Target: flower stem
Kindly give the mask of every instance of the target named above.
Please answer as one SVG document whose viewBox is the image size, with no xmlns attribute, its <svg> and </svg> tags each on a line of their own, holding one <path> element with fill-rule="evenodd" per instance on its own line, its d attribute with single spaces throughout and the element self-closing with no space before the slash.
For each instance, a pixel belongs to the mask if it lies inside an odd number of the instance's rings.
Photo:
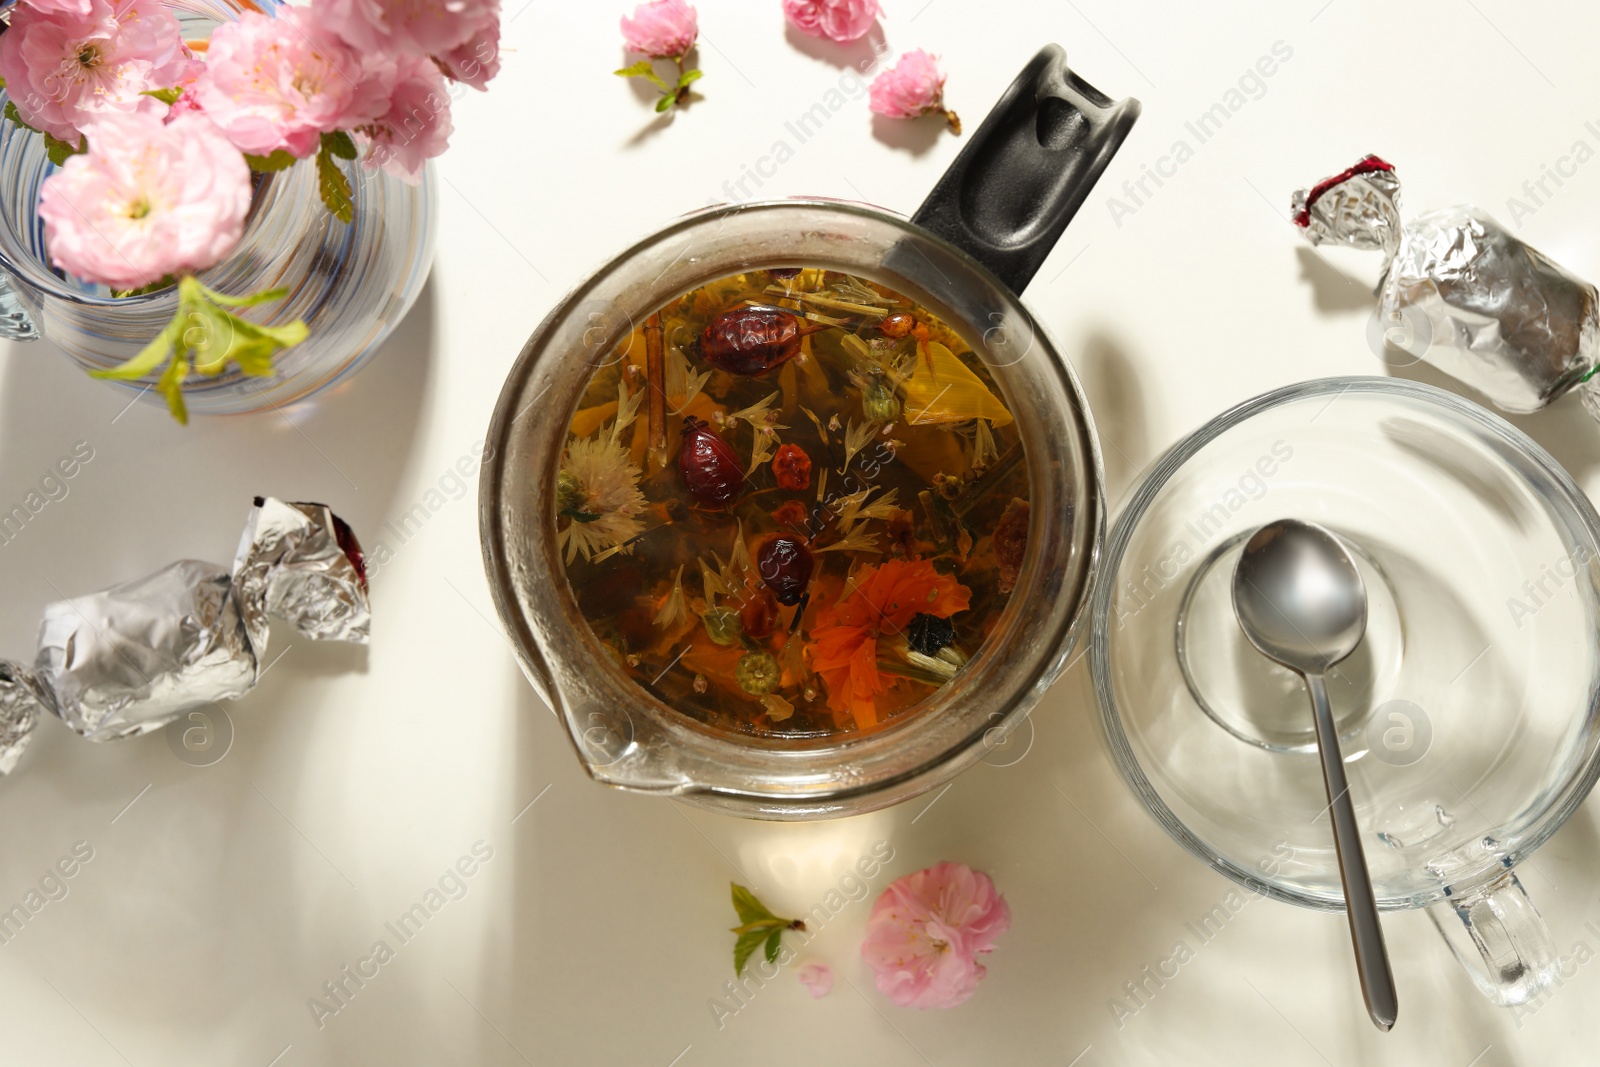
<svg viewBox="0 0 1600 1067">
<path fill-rule="evenodd" d="M 647 319 L 643 329 L 646 353 L 647 386 L 649 390 L 647 417 L 649 448 L 658 465 L 665 466 L 666 432 L 666 401 L 663 323 L 659 312 Z"/>
</svg>

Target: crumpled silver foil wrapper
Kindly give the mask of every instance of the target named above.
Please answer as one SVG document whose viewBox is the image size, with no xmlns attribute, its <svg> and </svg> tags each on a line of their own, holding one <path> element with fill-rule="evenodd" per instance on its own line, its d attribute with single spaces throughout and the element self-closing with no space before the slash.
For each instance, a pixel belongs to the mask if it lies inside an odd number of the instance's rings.
<svg viewBox="0 0 1600 1067">
<path fill-rule="evenodd" d="M 159 729 L 193 707 L 241 696 L 257 684 L 268 642 L 268 616 L 276 616 L 312 639 L 367 643 L 371 613 L 360 547 L 349 527 L 324 505 L 257 497 L 231 569 L 192 560 L 179 561 L 146 577 L 47 606 L 40 630 L 37 654 L 31 667 L 0 660 L 0 775 L 12 771 L 42 710 L 53 713 L 80 735 L 94 741 L 116 740 Z"/>
<path fill-rule="evenodd" d="M 1402 327 L 1391 342 L 1478 390 L 1504 411 L 1521 414 L 1541 409 L 1600 371 L 1600 309 L 1595 288 L 1512 235 L 1479 208 L 1460 206 L 1428 212 L 1402 226 L 1399 220 L 1399 182 L 1391 165 L 1370 155 L 1346 171 L 1293 196 L 1294 220 L 1313 244 L 1329 243 L 1385 252 L 1387 272 L 1379 288 L 1380 322 Z M 1600 419 L 1600 392 L 1590 386 L 1580 391 L 1585 406 Z"/>
</svg>

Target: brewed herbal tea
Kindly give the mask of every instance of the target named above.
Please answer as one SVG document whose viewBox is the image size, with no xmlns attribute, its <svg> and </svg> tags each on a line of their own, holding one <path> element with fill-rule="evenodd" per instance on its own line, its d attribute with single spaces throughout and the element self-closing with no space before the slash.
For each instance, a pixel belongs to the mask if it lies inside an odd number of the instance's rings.
<svg viewBox="0 0 1600 1067">
<path fill-rule="evenodd" d="M 1011 415 L 986 370 L 959 334 L 912 301 L 873 282 L 820 269 L 752 271 L 718 280 L 674 301 L 631 332 L 596 372 L 570 424 L 553 515 L 575 599 L 598 641 L 629 676 L 669 705 L 710 727 L 735 735 L 818 739 L 869 731 L 908 714 L 946 685 L 959 685 L 963 669 L 994 628 L 1019 576 L 1029 529 L 1028 471 Z"/>
</svg>

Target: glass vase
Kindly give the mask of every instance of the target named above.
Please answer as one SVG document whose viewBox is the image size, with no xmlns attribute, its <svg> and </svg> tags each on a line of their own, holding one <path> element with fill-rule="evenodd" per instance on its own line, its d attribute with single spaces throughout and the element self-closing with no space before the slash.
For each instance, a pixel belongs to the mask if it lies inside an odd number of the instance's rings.
<svg viewBox="0 0 1600 1067">
<path fill-rule="evenodd" d="M 356 163 L 343 164 L 353 186 L 354 221 L 342 223 L 321 202 L 313 161 L 303 160 L 287 170 L 260 175 L 243 237 L 226 259 L 198 276 L 206 286 L 234 296 L 279 287 L 289 290 L 285 299 L 238 311 L 242 318 L 274 327 L 302 318 L 310 331 L 307 340 L 276 355 L 272 377 L 248 377 L 231 365 L 215 378 L 191 374 L 182 387 L 191 414 L 236 414 L 279 407 L 321 390 L 355 372 L 399 323 L 422 290 L 432 262 L 437 201 L 431 167 L 417 186 Z M 116 298 L 103 286 L 83 282 L 51 266 L 37 209 L 40 186 L 54 170 L 40 134 L 0 121 L 0 336 L 18 340 L 45 337 L 88 371 L 112 368 L 137 354 L 173 317 L 177 303 L 176 286 L 148 295 Z M 188 38 L 204 37 L 218 23 L 237 17 L 238 7 L 220 0 L 183 0 L 173 4 Z M 113 383 L 159 405 L 165 402 L 151 386 L 159 373 L 143 380 Z"/>
</svg>

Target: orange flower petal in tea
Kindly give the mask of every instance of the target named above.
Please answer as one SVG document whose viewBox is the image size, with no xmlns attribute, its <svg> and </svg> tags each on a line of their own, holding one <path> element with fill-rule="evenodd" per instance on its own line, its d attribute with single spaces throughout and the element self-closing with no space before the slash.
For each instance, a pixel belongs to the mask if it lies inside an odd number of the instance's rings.
<svg viewBox="0 0 1600 1067">
<path fill-rule="evenodd" d="M 809 487 L 812 463 L 806 452 L 795 444 L 782 444 L 777 450 L 771 464 L 776 483 L 782 489 L 799 491 Z"/>
<path fill-rule="evenodd" d="M 888 688 L 877 666 L 878 637 L 901 632 L 918 613 L 946 618 L 969 607 L 970 590 L 951 576 L 940 574 L 929 560 L 890 560 L 877 567 L 865 567 L 831 610 L 825 611 L 813 633 L 812 666 L 827 685 L 829 707 L 852 714 L 858 727 L 866 728 L 876 723 L 876 697 Z"/>
</svg>

